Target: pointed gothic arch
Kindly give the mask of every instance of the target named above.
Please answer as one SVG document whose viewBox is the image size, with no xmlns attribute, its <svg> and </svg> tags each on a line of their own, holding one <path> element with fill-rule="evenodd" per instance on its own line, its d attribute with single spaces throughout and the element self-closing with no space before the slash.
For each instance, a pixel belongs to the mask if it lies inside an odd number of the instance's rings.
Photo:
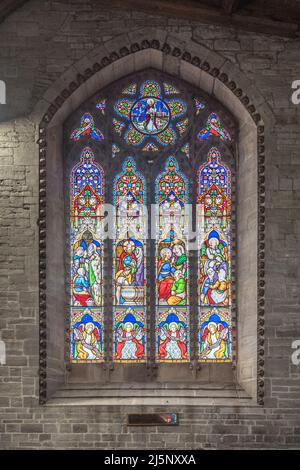
<svg viewBox="0 0 300 470">
<path fill-rule="evenodd" d="M 123 61 L 120 56 L 130 54 L 130 49 L 134 55 L 140 58 L 146 55 L 143 51 L 150 47 L 153 52 L 151 58 L 147 61 L 153 66 L 154 61 L 158 69 L 161 67 L 159 58 L 161 54 L 165 57 L 172 52 L 174 57 L 177 57 L 179 62 L 182 63 L 182 74 L 188 78 L 188 70 L 192 73 L 190 79 L 195 80 L 197 75 L 203 77 L 202 84 L 209 90 L 211 90 L 211 83 L 215 83 L 214 90 L 214 94 L 224 103 L 230 107 L 234 107 L 235 113 L 240 123 L 244 120 L 244 126 L 240 126 L 239 151 L 239 162 L 241 174 L 249 162 L 247 155 L 252 154 L 254 162 L 253 170 L 251 168 L 251 188 L 256 190 L 258 182 L 257 177 L 257 165 L 259 165 L 258 172 L 260 176 L 259 185 L 259 190 L 258 211 L 256 205 L 257 215 L 260 211 L 260 222 L 262 221 L 263 211 L 264 193 L 263 180 L 261 179 L 263 163 L 263 150 L 257 144 L 256 126 L 247 116 L 248 111 L 253 118 L 259 125 L 258 129 L 259 133 L 258 141 L 263 143 L 263 123 L 254 106 L 249 104 L 249 98 L 237 87 L 236 83 L 229 80 L 226 73 L 218 70 L 218 68 L 212 68 L 208 62 L 199 59 L 191 53 L 187 52 L 183 52 L 175 46 L 167 44 L 159 44 L 158 40 L 150 41 L 145 40 L 141 42 L 144 50 L 138 45 L 134 44 L 130 47 L 127 53 L 126 47 L 120 49 L 120 55 L 113 52 L 109 58 L 104 58 L 100 66 L 95 65 L 94 69 L 94 73 L 104 76 L 100 69 L 108 69 L 115 60 Z M 59 147 L 59 132 L 60 124 L 58 124 L 64 117 L 67 110 L 70 110 L 70 101 L 67 97 L 73 90 L 75 99 L 72 106 L 82 100 L 82 92 L 90 94 L 91 89 L 84 85 L 80 87 L 80 81 L 84 82 L 87 79 L 79 75 L 76 82 L 71 82 L 69 91 L 64 93 L 65 98 L 56 99 L 54 104 L 50 106 L 42 121 L 40 132 L 41 176 L 43 176 L 43 167 L 45 164 L 44 156 L 46 152 L 45 147 L 45 142 L 49 141 L 49 137 L 55 136 L 57 145 L 55 152 L 55 138 L 52 144 L 51 152 L 52 156 L 59 156 L 60 152 Z M 238 365 L 239 378 L 241 383 L 246 387 L 252 396 L 257 396 L 257 392 L 261 401 L 263 394 L 263 382 L 261 377 L 258 382 L 258 391 L 256 388 L 257 379 L 256 370 L 256 361 L 250 360 L 251 364 L 251 373 L 245 380 L 243 377 L 243 364 L 249 366 L 249 352 L 243 351 L 241 347 L 239 353 L 241 366 Z M 259 308 L 257 312 L 257 301 L 255 299 L 251 308 L 248 304 L 248 310 L 252 310 L 253 315 L 248 324 L 251 328 L 253 342 L 250 341 L 252 352 L 257 342 L 256 328 L 253 328 L 253 318 L 254 320 L 254 325 L 257 321 L 257 313 L 262 317 L 263 313 L 263 284 L 262 273 L 259 263 L 258 276 L 255 277 L 260 287 L 258 292 L 259 296 L 258 300 Z M 45 400 L 46 396 L 46 386 L 47 382 L 44 377 L 47 369 L 45 356 L 43 348 L 41 348 L 41 401 Z M 45 321 L 45 316 L 43 312 L 47 305 L 45 293 L 46 285 L 42 283 L 41 288 L 41 333 L 42 337 L 46 338 Z M 252 241 L 255 252 L 258 252 L 258 262 L 261 263 L 263 259 L 262 253 L 263 247 L 263 243 L 260 244 L 260 251 L 257 250 L 257 238 Z M 43 220 L 44 216 L 43 211 L 41 211 L 41 240 L 43 240 Z M 41 249 L 41 260 L 42 264 L 46 252 Z M 259 238 L 262 239 L 262 225 L 259 225 Z M 48 357 L 48 370 L 52 360 L 51 353 Z M 49 162 L 50 172 L 56 158 Z M 252 264 L 253 273 L 257 273 L 257 267 Z M 243 292 L 243 279 L 240 283 L 240 291 Z M 42 192 L 44 186 L 43 179 L 41 177 L 41 186 Z M 242 104 L 249 110 L 244 113 Z M 261 156 L 259 162 L 257 159 L 257 151 Z M 239 202 L 241 213 L 243 210 L 242 203 Z M 46 125 L 50 123 L 48 129 L 46 137 Z M 97 83 L 96 75 L 95 80 L 91 79 L 91 82 Z M 211 75 L 207 74 L 206 71 L 213 71 Z M 262 358 L 262 354 L 260 352 L 257 357 Z M 68 107 L 62 105 L 64 101 Z M 51 385 L 48 392 L 51 394 Z M 231 91 L 236 91 L 234 96 Z M 60 165 L 56 165 L 56 172 L 58 167 Z M 250 186 L 246 189 L 250 191 Z M 261 346 L 258 351 L 262 351 Z M 242 271 L 242 278 L 244 274 Z M 258 363 L 261 368 L 260 362 Z"/>
</svg>

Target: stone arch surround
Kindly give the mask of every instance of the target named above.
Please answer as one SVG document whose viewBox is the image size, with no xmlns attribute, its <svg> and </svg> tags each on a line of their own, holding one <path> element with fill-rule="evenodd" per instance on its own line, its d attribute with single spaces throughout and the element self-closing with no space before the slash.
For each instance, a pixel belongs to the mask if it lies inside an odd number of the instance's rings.
<svg viewBox="0 0 300 470">
<path fill-rule="evenodd" d="M 264 307 L 265 283 L 264 279 L 265 219 L 265 155 L 264 148 L 268 128 L 272 128 L 273 117 L 263 98 L 256 89 L 232 63 L 214 52 L 202 46 L 182 42 L 178 36 L 167 36 L 164 32 L 149 29 L 127 35 L 122 35 L 94 50 L 69 69 L 46 93 L 33 112 L 32 118 L 39 126 L 40 204 L 39 229 L 40 251 L 39 255 L 40 275 L 40 401 L 42 405 L 65 382 L 64 339 L 64 319 L 61 313 L 65 308 L 57 292 L 63 294 L 64 287 L 58 272 L 63 273 L 62 256 L 54 260 L 48 256 L 53 239 L 59 244 L 58 254 L 63 252 L 63 223 L 47 228 L 47 221 L 55 211 L 64 209 L 57 204 L 64 198 L 60 197 L 55 200 L 46 196 L 46 187 L 50 196 L 62 190 L 62 180 L 57 189 L 57 182 L 62 163 L 62 125 L 67 116 L 94 93 L 108 84 L 135 71 L 151 68 L 165 72 L 182 79 L 213 95 L 233 113 L 239 123 L 237 196 L 239 200 L 237 214 L 238 225 L 237 276 L 239 322 L 237 334 L 238 338 L 237 381 L 255 401 L 263 405 L 264 391 Z M 53 318 L 57 321 L 55 329 L 52 322 Z M 247 282 L 250 274 L 251 290 Z M 62 233 L 58 239 L 56 233 Z"/>
</svg>

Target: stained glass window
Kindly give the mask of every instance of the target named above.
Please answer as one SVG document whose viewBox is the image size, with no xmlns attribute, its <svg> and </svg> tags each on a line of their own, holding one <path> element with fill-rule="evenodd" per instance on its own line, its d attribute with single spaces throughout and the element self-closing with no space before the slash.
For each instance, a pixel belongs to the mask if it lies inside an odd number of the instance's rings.
<svg viewBox="0 0 300 470">
<path fill-rule="evenodd" d="M 189 360 L 189 321 L 188 282 L 189 278 L 188 267 L 186 221 L 186 214 L 185 207 L 188 202 L 188 183 L 186 178 L 179 169 L 178 163 L 174 157 L 169 157 L 166 163 L 165 171 L 156 178 L 155 191 L 158 214 L 158 219 L 156 247 L 156 349 L 156 361 L 161 362 L 183 362 Z"/>
<path fill-rule="evenodd" d="M 71 362 L 102 362 L 104 357 L 103 342 L 103 298 L 102 259 L 103 255 L 102 228 L 104 193 L 104 173 L 102 167 L 95 162 L 92 150 L 87 147 L 82 151 L 79 163 L 75 165 L 72 171 L 70 180 L 71 192 L 70 204 L 71 212 L 70 237 L 71 247 L 71 296 L 70 300 L 71 310 Z"/>
<path fill-rule="evenodd" d="M 133 158 L 128 157 L 123 164 L 122 172 L 116 176 L 114 183 L 113 194 L 116 213 L 116 230 L 114 246 L 114 290 L 113 294 L 114 302 L 114 362 L 145 362 L 146 348 L 146 313 L 145 304 L 146 286 L 145 257 L 146 221 L 144 213 L 144 207 L 146 201 L 145 178 L 136 170 L 136 164 Z"/>
<path fill-rule="evenodd" d="M 201 361 L 226 361 L 231 360 L 231 226 L 231 173 L 229 167 L 222 162 L 220 153 L 216 148 L 212 148 L 205 163 L 201 165 L 198 174 L 198 195 L 199 225 L 200 238 L 199 257 L 199 357 Z"/>
<path fill-rule="evenodd" d="M 109 370 L 115 370 L 114 380 L 118 382 L 120 371 L 153 369 L 163 370 L 167 368 L 169 377 L 178 370 L 192 371 L 197 362 L 231 362 L 233 357 L 232 326 L 233 305 L 232 294 L 232 173 L 234 166 L 234 122 L 219 103 L 215 108 L 213 98 L 166 75 L 162 80 L 156 72 L 147 76 L 145 71 L 100 91 L 79 109 L 69 122 L 66 133 L 72 162 L 75 154 L 77 163 L 72 165 L 70 180 L 70 229 L 68 233 L 71 259 L 67 261 L 70 271 L 71 363 L 110 362 Z M 104 203 L 112 204 L 114 236 L 104 244 L 105 209 Z M 193 248 L 189 232 L 190 218 L 197 230 L 198 239 Z M 188 206 L 197 201 L 197 210 L 191 211 Z M 155 203 L 155 211 L 150 207 Z"/>
</svg>

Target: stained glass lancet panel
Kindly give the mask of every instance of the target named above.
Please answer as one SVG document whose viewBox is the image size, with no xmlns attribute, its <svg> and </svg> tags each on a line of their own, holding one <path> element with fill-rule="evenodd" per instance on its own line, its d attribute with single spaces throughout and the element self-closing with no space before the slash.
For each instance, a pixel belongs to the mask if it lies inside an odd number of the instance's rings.
<svg viewBox="0 0 300 470">
<path fill-rule="evenodd" d="M 186 178 L 179 169 L 177 160 L 173 157 L 169 157 L 166 163 L 165 171 L 157 177 L 155 186 L 157 210 L 156 251 L 156 362 L 185 362 L 189 360 L 189 315 L 188 292 L 189 278 L 187 248 L 187 234 L 186 205 L 188 201 L 188 183 Z"/>
<path fill-rule="evenodd" d="M 114 269 L 113 276 L 114 288 L 113 292 L 114 300 L 113 320 L 114 326 L 114 362 L 131 363 L 144 362 L 146 358 L 146 311 L 145 307 L 146 287 L 145 258 L 146 220 L 145 214 L 146 196 L 145 178 L 136 170 L 136 164 L 133 158 L 129 157 L 125 160 L 121 173 L 114 180 L 113 196 L 116 213 L 116 229 L 114 247 Z"/>
<path fill-rule="evenodd" d="M 199 277 L 198 281 L 199 287 L 198 297 L 199 301 L 199 361 L 218 362 L 230 361 L 232 356 L 231 351 L 231 173 L 229 167 L 222 162 L 220 152 L 215 148 L 211 148 L 207 160 L 200 168 L 198 174 L 198 215 L 200 238 Z"/>
<path fill-rule="evenodd" d="M 103 270 L 102 259 L 103 255 L 102 232 L 104 196 L 104 173 L 102 167 L 95 162 L 92 150 L 87 147 L 82 151 L 79 163 L 75 165 L 71 173 L 70 182 L 70 201 L 71 217 L 70 226 L 71 260 L 70 272 L 71 282 L 71 323 L 70 327 L 71 337 L 71 362 L 100 362 L 104 361 L 103 340 Z"/>
</svg>

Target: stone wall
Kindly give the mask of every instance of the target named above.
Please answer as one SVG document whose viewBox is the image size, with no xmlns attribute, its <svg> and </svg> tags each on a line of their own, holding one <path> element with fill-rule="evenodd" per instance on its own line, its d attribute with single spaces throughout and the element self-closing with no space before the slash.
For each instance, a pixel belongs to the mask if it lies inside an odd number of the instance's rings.
<svg viewBox="0 0 300 470">
<path fill-rule="evenodd" d="M 187 448 L 300 448 L 300 368 L 291 363 L 291 341 L 300 338 L 300 187 L 300 108 L 290 103 L 291 81 L 300 78 L 299 41 L 275 38 L 155 16 L 148 16 L 138 12 L 111 10 L 105 2 L 70 0 L 49 1 L 31 0 L 0 25 L 0 76 L 7 84 L 7 105 L 0 107 L 0 164 L 1 282 L 0 339 L 6 342 L 7 364 L 0 367 L 0 448 Z M 180 422 L 179 428 L 128 428 L 125 421 L 128 408 L 114 406 L 109 409 L 96 406 L 39 406 L 38 401 L 39 338 L 38 333 L 38 280 L 38 126 L 40 113 L 62 89 L 55 90 L 55 85 L 60 78 L 78 74 L 78 62 L 96 63 L 99 49 L 107 50 L 120 42 L 119 35 L 124 33 L 131 44 L 137 41 L 150 25 L 158 36 L 170 35 L 180 47 L 199 51 L 201 57 L 214 55 L 216 61 L 227 66 L 232 78 L 253 97 L 272 124 L 266 131 L 266 255 L 265 266 L 266 288 L 265 323 L 265 398 L 263 406 L 242 407 L 220 406 L 174 406 L 171 410 L 179 412 Z M 165 411 L 166 407 L 139 407 L 138 411 Z M 168 60 L 176 75 L 178 62 L 170 55 Z"/>
</svg>

